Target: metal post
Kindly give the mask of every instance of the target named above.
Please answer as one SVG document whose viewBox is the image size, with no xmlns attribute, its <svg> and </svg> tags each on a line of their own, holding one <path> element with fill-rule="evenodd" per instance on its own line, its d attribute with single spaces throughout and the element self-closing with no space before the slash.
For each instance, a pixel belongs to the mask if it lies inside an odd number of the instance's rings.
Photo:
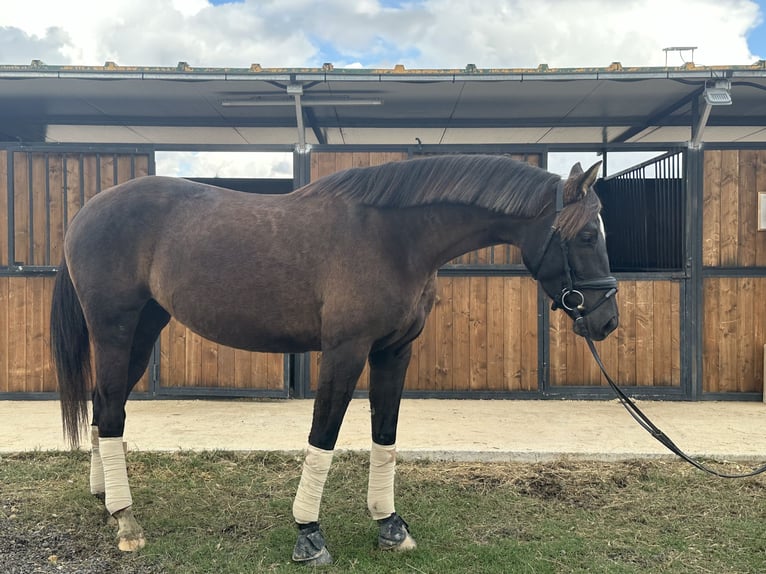
<svg viewBox="0 0 766 574">
<path fill-rule="evenodd" d="M 686 153 L 686 200 L 687 214 L 686 218 L 687 234 L 685 270 L 687 290 L 685 296 L 685 320 L 681 321 L 682 386 L 685 394 L 692 400 L 699 400 L 702 390 L 702 363 L 703 342 L 702 338 L 703 320 L 703 291 L 702 240 L 702 208 L 704 161 L 704 150 L 690 146 Z"/>
<path fill-rule="evenodd" d="M 299 354 L 291 354 L 287 357 L 285 375 L 287 379 L 288 391 L 291 397 L 304 398 L 310 393 L 310 353 L 301 353 Z M 309 183 L 311 179 L 311 146 L 297 144 L 293 156 L 293 171 L 294 177 L 293 188 L 297 189 Z"/>
</svg>

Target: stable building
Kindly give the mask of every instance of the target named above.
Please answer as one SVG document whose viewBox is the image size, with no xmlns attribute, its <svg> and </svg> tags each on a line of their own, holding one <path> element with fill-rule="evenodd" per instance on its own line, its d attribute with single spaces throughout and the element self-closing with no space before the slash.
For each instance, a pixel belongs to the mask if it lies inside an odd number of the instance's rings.
<svg viewBox="0 0 766 574">
<path fill-rule="evenodd" d="M 504 154 L 546 168 L 558 154 L 598 154 L 605 176 L 598 184 L 613 271 L 619 282 L 620 328 L 598 346 L 607 368 L 634 396 L 692 400 L 761 400 L 763 393 L 766 302 L 766 60 L 751 65 L 626 68 L 617 63 L 596 69 L 482 69 L 472 65 L 460 70 L 334 69 L 330 63 L 316 69 L 196 68 L 182 62 L 175 68 L 125 67 L 108 62 L 102 67 L 49 66 L 37 61 L 27 66 L 0 66 L 0 399 L 53 398 L 56 387 L 48 351 L 48 317 L 53 280 L 68 223 L 88 199 L 114 184 L 156 172 L 156 154 L 171 151 L 278 151 L 293 154 L 293 177 L 276 181 L 212 178 L 205 181 L 254 193 L 284 193 L 337 170 L 433 154 Z M 410 397 L 518 398 L 610 398 L 606 383 L 565 314 L 554 312 L 512 246 L 497 246 L 462 256 L 439 270 L 438 301 L 415 347 L 405 389 Z M 318 354 L 288 355 L 250 353 L 213 344 L 172 320 L 157 342 L 152 362 L 133 396 L 149 398 L 175 396 L 270 397 L 311 396 L 317 380 Z M 648 153 L 648 157 L 616 171 L 609 166 Z M 364 392 L 366 370 L 357 389 Z"/>
</svg>

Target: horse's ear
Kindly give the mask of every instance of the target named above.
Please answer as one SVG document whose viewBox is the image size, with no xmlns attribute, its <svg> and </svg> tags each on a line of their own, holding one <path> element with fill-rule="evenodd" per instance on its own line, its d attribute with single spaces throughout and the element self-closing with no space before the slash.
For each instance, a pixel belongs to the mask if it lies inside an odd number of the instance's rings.
<svg viewBox="0 0 766 574">
<path fill-rule="evenodd" d="M 599 170 L 602 162 L 598 161 L 586 171 L 584 173 L 579 162 L 573 167 L 570 173 L 569 180 L 565 189 L 564 203 L 567 204 L 581 200 L 588 192 L 588 191 L 598 178 Z"/>
<path fill-rule="evenodd" d="M 598 178 L 600 168 L 603 161 L 598 161 L 592 166 L 584 173 L 580 182 L 580 186 L 582 189 L 582 194 L 585 195 L 590 187 L 595 183 Z"/>
<path fill-rule="evenodd" d="M 569 179 L 575 178 L 583 174 L 582 166 L 581 166 L 580 162 L 576 162 L 570 170 Z"/>
</svg>

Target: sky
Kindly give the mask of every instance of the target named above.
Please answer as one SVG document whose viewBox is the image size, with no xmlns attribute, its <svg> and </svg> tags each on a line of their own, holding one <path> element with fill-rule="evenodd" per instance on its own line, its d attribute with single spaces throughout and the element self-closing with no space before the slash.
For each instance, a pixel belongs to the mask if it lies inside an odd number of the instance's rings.
<svg viewBox="0 0 766 574">
<path fill-rule="evenodd" d="M 463 68 L 470 63 L 482 68 L 553 67 L 605 67 L 618 60 L 624 66 L 665 66 L 665 46 L 696 46 L 694 61 L 696 65 L 745 65 L 766 58 L 766 0 L 280 0 L 3 0 L 0 9 L 0 64 L 29 64 L 34 58 L 50 65 L 102 65 L 108 60 L 124 66 L 175 66 L 181 60 L 193 67 L 248 67 L 256 63 L 265 68 L 292 67 L 320 67 L 328 61 L 336 67 L 391 68 L 399 63 L 408 68 Z M 668 65 L 682 65 L 692 54 L 669 53 Z"/>
</svg>

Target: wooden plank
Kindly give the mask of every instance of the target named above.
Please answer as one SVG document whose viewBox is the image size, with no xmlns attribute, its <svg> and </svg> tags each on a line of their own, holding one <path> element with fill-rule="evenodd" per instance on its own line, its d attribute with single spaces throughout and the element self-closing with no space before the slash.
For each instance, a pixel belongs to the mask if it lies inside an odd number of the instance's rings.
<svg viewBox="0 0 766 574">
<path fill-rule="evenodd" d="M 234 357 L 234 386 L 237 388 L 252 388 L 252 384 L 250 375 L 252 366 L 252 360 L 253 354 L 249 352 L 241 350 L 236 350 Z"/>
<path fill-rule="evenodd" d="M 739 189 L 738 185 L 739 179 L 739 152 L 735 150 L 724 150 L 722 153 L 721 174 L 721 258 L 720 265 L 725 267 L 736 266 L 739 249 Z"/>
<path fill-rule="evenodd" d="M 739 310 L 738 303 L 738 285 L 737 278 L 720 278 L 719 307 L 718 343 L 719 363 L 719 392 L 737 391 L 737 359 Z"/>
<path fill-rule="evenodd" d="M 636 311 L 636 281 L 621 281 L 620 286 L 620 292 L 618 296 L 618 302 L 620 317 L 620 325 L 617 331 L 619 360 L 617 369 L 618 381 L 627 386 L 635 386 L 637 382 Z"/>
<path fill-rule="evenodd" d="M 63 155 L 59 154 L 50 154 L 48 171 L 50 200 L 49 202 L 50 212 L 50 264 L 57 265 L 63 260 L 63 243 L 65 226 L 64 219 L 64 176 Z"/>
<path fill-rule="evenodd" d="M 758 214 L 757 210 L 758 200 L 756 189 L 756 174 L 758 155 L 757 150 L 742 150 L 739 154 L 739 175 L 738 188 L 739 192 L 738 215 L 739 224 L 738 229 L 738 265 L 744 267 L 754 266 L 756 261 L 756 245 Z"/>
<path fill-rule="evenodd" d="M 719 346 L 720 282 L 719 278 L 706 278 L 703 282 L 703 307 L 706 311 L 703 315 L 703 343 L 702 370 L 703 392 L 717 392 L 719 388 L 720 367 Z"/>
<path fill-rule="evenodd" d="M 55 277 L 51 276 L 37 278 L 42 284 L 42 299 L 41 303 L 42 319 L 42 334 L 43 338 L 42 345 L 43 352 L 42 356 L 43 382 L 43 391 L 54 392 L 57 390 L 57 382 L 54 370 L 53 362 L 50 350 L 50 303 L 52 298 L 53 288 L 55 281 Z"/>
<path fill-rule="evenodd" d="M 9 360 L 11 340 L 10 339 L 10 313 L 9 286 L 11 279 L 10 277 L 0 277 L 0 392 L 10 392 L 9 367 Z"/>
<path fill-rule="evenodd" d="M 351 157 L 352 167 L 358 168 L 361 167 L 369 167 L 371 159 L 371 152 L 352 152 Z"/>
<path fill-rule="evenodd" d="M 492 390 L 501 390 L 505 389 L 504 370 L 504 331 L 506 327 L 504 299 L 504 287 L 505 279 L 501 277 L 487 277 L 487 300 L 487 389 Z"/>
<path fill-rule="evenodd" d="M 737 279 L 738 296 L 737 345 L 737 359 L 734 366 L 738 371 L 736 375 L 738 392 L 752 392 L 756 390 L 755 379 L 755 364 L 753 360 L 754 335 L 754 317 L 760 310 L 755 306 L 754 280 L 751 276 Z"/>
<path fill-rule="evenodd" d="M 765 358 L 764 355 L 764 345 L 766 345 L 766 314 L 759 312 L 753 312 L 753 318 L 754 322 L 753 331 L 754 382 L 753 387 L 757 392 L 763 393 L 764 389 L 763 367 Z M 754 281 L 754 304 L 759 309 L 762 302 L 766 300 L 766 278 L 756 278 Z"/>
<path fill-rule="evenodd" d="M 766 150 L 758 150 L 756 159 L 755 180 L 756 195 L 759 193 L 766 193 Z M 756 258 L 755 265 L 763 267 L 766 266 L 766 230 L 756 232 Z M 755 207 L 754 211 L 757 211 L 757 203 L 754 203 Z"/>
<path fill-rule="evenodd" d="M 285 358 L 283 354 L 272 354 L 274 353 L 268 355 L 270 368 L 269 367 L 270 378 L 269 383 L 267 388 L 274 390 L 282 390 L 285 386 L 285 375 L 284 364 Z"/>
<path fill-rule="evenodd" d="M 82 178 L 82 186 L 81 193 L 84 197 L 83 204 L 96 195 L 102 188 L 103 183 L 105 183 L 104 179 L 108 177 L 106 181 L 108 186 L 111 176 L 107 168 L 107 174 L 100 173 L 100 168 L 103 172 L 103 164 L 97 156 L 93 154 L 83 154 L 81 162 Z"/>
<path fill-rule="evenodd" d="M 135 176 L 136 178 L 145 176 L 149 174 L 149 156 L 145 154 L 135 155 Z"/>
<path fill-rule="evenodd" d="M 11 263 L 24 264 L 31 264 L 30 251 L 30 226 L 29 181 L 28 154 L 24 152 L 13 152 L 14 164 L 14 214 L 15 236 L 15 262 Z"/>
<path fill-rule="evenodd" d="M 82 206 L 81 197 L 81 188 L 83 173 L 80 157 L 78 154 L 67 154 L 65 157 L 65 173 L 66 177 L 65 194 L 66 216 L 65 231 L 72 219 Z"/>
<path fill-rule="evenodd" d="M 8 187 L 7 183 L 8 167 L 8 157 L 11 152 L 4 150 L 0 150 L 0 215 L 0 232 L 0 266 L 8 266 Z M 3 373 L 0 373 L 1 378 Z"/>
<path fill-rule="evenodd" d="M 636 368 L 636 378 L 638 386 L 651 386 L 654 381 L 654 349 L 655 345 L 654 336 L 654 294 L 654 283 L 650 281 L 636 281 L 636 353 L 637 357 Z"/>
<path fill-rule="evenodd" d="M 353 159 L 353 155 L 350 153 L 338 153 L 334 155 L 335 164 L 333 172 L 338 171 L 343 171 L 355 167 Z"/>
<path fill-rule="evenodd" d="M 311 166 L 311 179 L 312 181 L 328 175 L 336 171 L 336 158 L 335 154 L 326 152 L 320 153 L 312 153 Z"/>
<path fill-rule="evenodd" d="M 32 167 L 32 193 L 33 197 L 31 214 L 34 233 L 31 238 L 32 246 L 31 263 L 35 265 L 43 265 L 50 264 L 47 260 L 47 248 L 50 234 L 47 215 L 49 207 L 46 195 L 46 186 L 48 175 L 46 164 L 46 154 L 36 153 L 31 155 Z"/>
<path fill-rule="evenodd" d="M 236 388 L 235 357 L 235 349 L 222 345 L 217 345 L 217 386 Z"/>
<path fill-rule="evenodd" d="M 186 364 L 185 368 L 186 374 L 186 378 L 184 382 L 184 386 L 199 387 L 204 385 L 202 371 L 202 338 L 191 331 L 187 329 L 185 354 L 186 360 Z"/>
<path fill-rule="evenodd" d="M 503 308 L 504 318 L 503 341 L 503 364 L 504 389 L 508 391 L 517 391 L 522 389 L 522 317 L 521 306 L 522 296 L 521 292 L 523 279 L 519 277 L 505 277 L 503 281 Z"/>
<path fill-rule="evenodd" d="M 132 155 L 121 154 L 116 156 L 117 166 L 117 179 L 116 183 L 122 183 L 134 178 L 133 177 L 133 173 L 134 168 Z"/>
<path fill-rule="evenodd" d="M 521 390 L 537 390 L 539 377 L 538 362 L 538 340 L 537 321 L 538 315 L 537 310 L 538 288 L 537 282 L 530 278 L 521 278 L 521 285 Z"/>
<path fill-rule="evenodd" d="M 470 353 L 471 326 L 470 289 L 470 279 L 466 277 L 454 277 L 453 282 L 453 372 L 453 390 L 469 390 L 471 386 Z"/>
<path fill-rule="evenodd" d="M 27 277 L 25 283 L 25 298 L 26 302 L 25 309 L 25 323 L 20 327 L 25 331 L 26 339 L 26 391 L 31 392 L 40 392 L 44 390 L 44 365 L 46 350 L 44 346 L 45 317 L 43 296 L 44 292 L 43 277 Z"/>
<path fill-rule="evenodd" d="M 205 338 L 201 338 L 201 367 L 202 385 L 208 387 L 216 387 L 220 386 L 218 368 L 218 359 L 219 345 Z"/>
<path fill-rule="evenodd" d="M 652 385 L 672 385 L 672 367 L 673 357 L 672 334 L 672 284 L 667 281 L 654 281 L 653 318 L 653 338 L 654 342 L 653 353 L 654 374 L 652 380 Z"/>
<path fill-rule="evenodd" d="M 8 375 L 9 379 L 8 390 L 12 392 L 30 392 L 26 385 L 27 363 L 27 348 L 26 325 L 27 316 L 26 307 L 26 284 L 27 278 L 23 277 L 9 277 L 8 298 L 9 331 L 8 336 Z"/>
<path fill-rule="evenodd" d="M 720 210 L 721 200 L 721 174 L 722 150 L 705 150 L 704 155 L 703 196 L 703 237 L 702 260 L 704 266 L 718 266 L 720 262 L 720 252 L 721 214 Z"/>
<path fill-rule="evenodd" d="M 680 346 L 681 308 L 680 283 L 676 282 L 672 284 L 671 317 L 671 335 L 672 357 L 671 382 L 672 386 L 676 387 L 680 387 L 681 383 L 681 355 Z"/>
<path fill-rule="evenodd" d="M 487 277 L 469 277 L 470 301 L 470 390 L 486 390 L 487 386 Z"/>
<path fill-rule="evenodd" d="M 115 177 L 116 155 L 112 154 L 100 154 L 98 157 L 98 161 L 100 165 L 100 178 L 98 192 L 102 191 L 110 188 L 118 183 Z M 93 197 L 88 195 L 87 199 L 91 199 Z"/>
<path fill-rule="evenodd" d="M 567 354 L 567 339 L 566 326 L 564 322 L 564 314 L 556 311 L 548 310 L 550 327 L 549 330 L 549 340 L 550 344 L 549 357 L 549 381 L 551 386 L 561 386 L 566 384 L 567 378 L 567 364 L 566 360 Z"/>
<path fill-rule="evenodd" d="M 438 277 L 437 282 L 437 299 L 429 321 L 435 332 L 436 340 L 436 361 L 435 386 L 441 390 L 453 390 L 453 382 L 452 350 L 453 328 L 453 279 L 449 277 Z"/>
<path fill-rule="evenodd" d="M 419 345 L 418 368 L 418 377 L 417 388 L 425 390 L 437 390 L 438 388 L 435 377 L 437 365 L 438 345 L 436 329 L 432 328 L 430 320 L 415 343 Z"/>
</svg>

